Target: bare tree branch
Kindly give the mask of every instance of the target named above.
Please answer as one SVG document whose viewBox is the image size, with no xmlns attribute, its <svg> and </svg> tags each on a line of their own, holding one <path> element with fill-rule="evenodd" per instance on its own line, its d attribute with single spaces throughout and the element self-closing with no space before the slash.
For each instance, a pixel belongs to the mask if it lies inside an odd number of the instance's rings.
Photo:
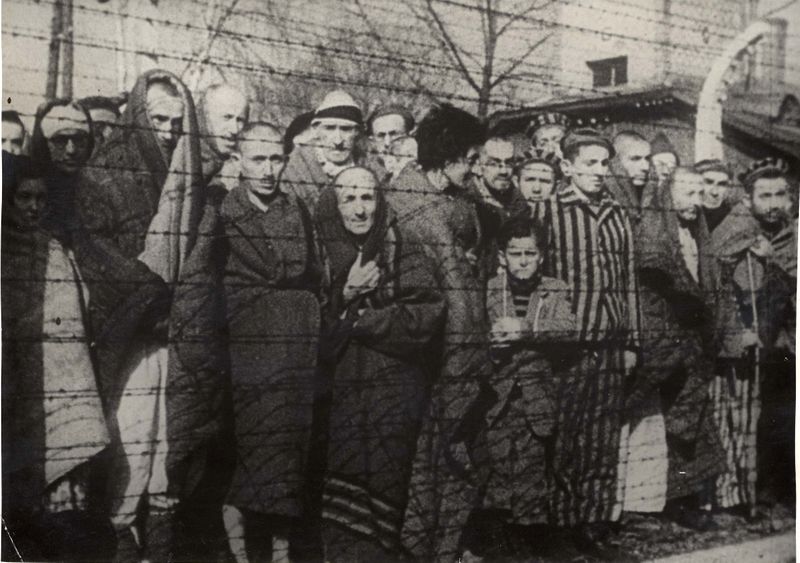
<svg viewBox="0 0 800 563">
<path fill-rule="evenodd" d="M 543 3 L 538 5 L 533 0 L 530 7 L 509 17 L 508 21 L 503 24 L 497 32 L 497 36 L 498 38 L 505 34 L 513 24 L 527 17 L 533 12 L 541 10 L 554 3 L 558 0 L 547 0 Z"/>
<path fill-rule="evenodd" d="M 436 25 L 439 31 L 439 35 L 447 47 L 447 52 L 451 54 L 453 61 L 458 67 L 463 77 L 476 92 L 480 93 L 481 89 L 467 68 L 462 59 L 458 48 L 444 25 L 439 15 L 433 7 L 432 0 L 426 0 L 426 5 L 429 13 Z"/>
<path fill-rule="evenodd" d="M 360 0 L 355 0 L 355 3 L 358 8 L 361 18 L 367 26 L 372 37 L 384 51 L 388 55 L 396 54 L 389 48 L 368 17 L 364 8 Z M 424 95 L 434 101 L 438 101 L 438 97 L 434 94 L 420 81 L 418 77 L 409 71 L 405 65 L 400 65 L 401 70 Z"/>
<path fill-rule="evenodd" d="M 529 48 L 504 71 L 497 76 L 491 83 L 491 88 L 495 87 L 510 77 L 512 74 L 525 60 L 529 56 L 554 34 L 550 33 L 528 47 Z"/>
</svg>

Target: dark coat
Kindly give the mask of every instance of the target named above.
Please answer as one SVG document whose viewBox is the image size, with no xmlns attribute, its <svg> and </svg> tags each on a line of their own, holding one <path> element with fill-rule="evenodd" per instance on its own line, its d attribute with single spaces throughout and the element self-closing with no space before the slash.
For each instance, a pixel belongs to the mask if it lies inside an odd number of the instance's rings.
<svg viewBox="0 0 800 563">
<path fill-rule="evenodd" d="M 653 200 L 653 207 L 644 211 L 639 232 L 638 264 L 642 310 L 642 342 L 641 363 L 634 378 L 632 391 L 627 400 L 632 425 L 645 416 L 662 412 L 665 418 L 669 459 L 668 498 L 676 498 L 700 491 L 703 481 L 724 471 L 724 454 L 713 418 L 708 385 L 714 374 L 713 360 L 714 352 L 713 331 L 717 281 L 716 264 L 709 256 L 709 234 L 701 211 L 692 230 L 697 245 L 699 260 L 699 282 L 693 278 L 682 257 L 678 234 L 679 225 L 667 184 L 662 187 Z"/>
<path fill-rule="evenodd" d="M 531 213 L 529 206 L 517 187 L 512 185 L 505 192 L 498 192 L 487 187 L 488 194 L 483 194 L 478 182 L 483 182 L 482 178 L 476 177 L 468 184 L 467 193 L 470 200 L 474 203 L 477 213 L 481 234 L 478 252 L 482 284 L 496 275 L 499 264 L 497 238 L 502 227 L 505 223 L 511 220 L 529 217 Z M 486 195 L 490 195 L 493 200 L 487 200 Z"/>
<path fill-rule="evenodd" d="M 4 517 L 15 532 L 14 512 L 32 514 L 48 502 L 45 492 L 47 488 L 105 448 L 110 441 L 90 356 L 84 315 L 85 298 L 76 267 L 67 250 L 45 231 L 18 229 L 14 220 L 4 208 L 2 258 L 2 400 L 3 505 Z"/>
<path fill-rule="evenodd" d="M 377 290 L 344 304 L 341 295 L 351 266 L 358 257 L 357 242 L 346 232 L 337 209 L 334 191 L 324 191 L 317 208 L 321 242 L 326 249 L 331 269 L 331 293 L 326 314 L 328 326 L 346 334 L 339 338 L 333 368 L 327 465 L 324 489 L 323 519 L 366 535 L 385 549 L 397 553 L 400 549 L 400 534 L 408 498 L 411 474 L 422 418 L 427 409 L 434 372 L 430 369 L 431 344 L 438 341 L 443 327 L 445 308 L 444 296 L 438 289 L 430 258 L 425 255 L 419 242 L 398 226 L 389 210 L 376 212 L 376 221 L 362 248 L 362 263 L 375 259 L 382 273 Z"/>
<path fill-rule="evenodd" d="M 406 167 L 394 182 L 387 198 L 391 207 L 397 211 L 400 228 L 413 233 L 423 242 L 423 250 L 433 261 L 436 284 L 443 290 L 447 306 L 447 316 L 436 369 L 440 372 L 433 386 L 429 410 L 424 419 L 412 477 L 411 496 L 406 513 L 403 537 L 404 544 L 416 557 L 445 560 L 455 553 L 461 531 L 477 497 L 477 490 L 460 452 L 474 440 L 475 422 L 465 420 L 470 406 L 478 396 L 481 382 L 487 380 L 490 372 L 484 290 L 480 283 L 475 261 L 467 255 L 479 244 L 480 232 L 473 206 L 457 195 L 437 193 L 418 167 Z"/>
<path fill-rule="evenodd" d="M 496 401 L 487 414 L 487 441 L 490 464 L 485 505 L 510 511 L 515 521 L 526 523 L 546 521 L 552 466 L 552 443 L 555 438 L 560 386 L 561 357 L 568 351 L 562 345 L 577 340 L 576 318 L 571 310 L 569 287 L 562 280 L 543 276 L 532 292 L 523 324 L 523 340 L 493 351 L 495 372 L 490 386 Z M 512 293 L 504 281 L 505 272 L 489 280 L 487 295 L 487 310 L 490 324 L 505 316 L 514 316 Z"/>
<path fill-rule="evenodd" d="M 226 503 L 261 513 L 297 517 L 301 514 L 311 426 L 320 324 L 319 294 L 322 277 L 322 267 L 313 236 L 310 216 L 295 196 L 279 193 L 264 213 L 249 200 L 247 189 L 240 185 L 232 190 L 224 201 L 222 210 L 227 250 L 224 285 L 229 337 L 232 393 L 236 440 L 236 468 Z"/>
<path fill-rule="evenodd" d="M 720 356 L 730 358 L 740 358 L 746 351 L 741 342 L 741 335 L 744 330 L 753 326 L 752 297 L 755 294 L 758 319 L 759 337 L 766 350 L 772 350 L 781 332 L 791 333 L 789 340 L 793 341 L 793 312 L 796 281 L 797 220 L 787 222 L 782 229 L 775 233 L 766 232 L 744 203 L 738 203 L 713 233 L 710 251 L 719 263 L 720 289 L 716 327 L 721 343 Z M 760 235 L 772 241 L 776 253 L 768 259 L 759 258 L 751 253 L 749 259 L 753 275 L 754 286 L 751 291 L 748 269 L 748 250 Z"/>
</svg>

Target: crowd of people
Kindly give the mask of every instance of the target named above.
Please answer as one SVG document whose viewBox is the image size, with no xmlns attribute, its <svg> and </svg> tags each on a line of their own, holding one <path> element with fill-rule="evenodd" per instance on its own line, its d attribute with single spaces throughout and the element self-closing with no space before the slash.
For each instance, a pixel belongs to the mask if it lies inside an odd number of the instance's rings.
<svg viewBox="0 0 800 563">
<path fill-rule="evenodd" d="M 418 121 L 408 108 L 386 104 L 366 116 L 348 92 L 331 91 L 316 109 L 298 116 L 287 129 L 251 118 L 248 96 L 230 84 L 215 84 L 196 96 L 168 71 L 152 70 L 141 75 L 123 104 L 103 98 L 49 100 L 38 109 L 30 136 L 18 114 L 3 112 L 2 366 L 4 560 L 223 561 L 493 561 L 503 557 L 626 560 L 617 540 L 620 529 L 666 518 L 695 531 L 712 529 L 719 510 L 756 518 L 777 502 L 794 505 L 794 335 L 797 235 L 797 186 L 786 162 L 772 157 L 750 163 L 681 162 L 666 130 L 650 140 L 632 129 L 608 137 L 593 128 L 572 127 L 565 115 L 543 113 L 532 120 L 524 143 L 445 102 L 430 108 Z"/>
</svg>

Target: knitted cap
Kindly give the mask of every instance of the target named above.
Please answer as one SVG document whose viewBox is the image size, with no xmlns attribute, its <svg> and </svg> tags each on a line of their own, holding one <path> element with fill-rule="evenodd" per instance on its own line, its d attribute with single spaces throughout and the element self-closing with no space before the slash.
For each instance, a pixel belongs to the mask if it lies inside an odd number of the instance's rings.
<svg viewBox="0 0 800 563">
<path fill-rule="evenodd" d="M 327 94 L 322 102 L 316 109 L 312 125 L 319 123 L 319 120 L 326 118 L 336 118 L 351 121 L 359 125 L 363 125 L 363 118 L 360 106 L 356 102 L 347 92 L 337 90 Z"/>
<path fill-rule="evenodd" d="M 532 138 L 535 132 L 542 127 L 550 125 L 557 125 L 562 126 L 566 131 L 570 126 L 569 118 L 563 114 L 555 112 L 548 112 L 537 115 L 533 118 L 527 128 L 525 133 L 528 138 Z"/>
<path fill-rule="evenodd" d="M 651 142 L 651 155 L 655 155 L 665 153 L 673 154 L 680 164 L 678 155 L 674 147 L 664 132 L 658 132 L 658 133 Z"/>
<path fill-rule="evenodd" d="M 612 143 L 606 138 L 600 134 L 597 130 L 589 128 L 581 128 L 569 132 L 564 138 L 561 143 L 562 152 L 566 155 L 572 150 L 581 146 L 601 146 L 605 148 L 609 151 L 609 158 L 613 157 L 615 153 Z"/>
<path fill-rule="evenodd" d="M 694 167 L 695 172 L 702 174 L 713 171 L 723 173 L 731 177 L 732 175 L 730 168 L 719 159 L 706 159 L 696 163 Z"/>
<path fill-rule="evenodd" d="M 739 177 L 741 183 L 749 190 L 757 180 L 765 176 L 776 176 L 787 175 L 789 171 L 789 167 L 787 162 L 780 158 L 772 157 L 754 161 Z"/>
</svg>

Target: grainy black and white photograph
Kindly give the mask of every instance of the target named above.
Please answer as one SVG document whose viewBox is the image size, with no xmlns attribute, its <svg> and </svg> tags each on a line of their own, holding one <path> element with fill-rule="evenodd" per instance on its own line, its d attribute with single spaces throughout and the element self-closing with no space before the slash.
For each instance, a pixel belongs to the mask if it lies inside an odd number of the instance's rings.
<svg viewBox="0 0 800 563">
<path fill-rule="evenodd" d="M 786 563 L 796 561 L 795 415 L 798 182 L 800 175 L 800 0 L 2 0 L 2 223 L 0 285 L 2 312 L 2 562 L 147 563 L 635 563 Z"/>
</svg>

